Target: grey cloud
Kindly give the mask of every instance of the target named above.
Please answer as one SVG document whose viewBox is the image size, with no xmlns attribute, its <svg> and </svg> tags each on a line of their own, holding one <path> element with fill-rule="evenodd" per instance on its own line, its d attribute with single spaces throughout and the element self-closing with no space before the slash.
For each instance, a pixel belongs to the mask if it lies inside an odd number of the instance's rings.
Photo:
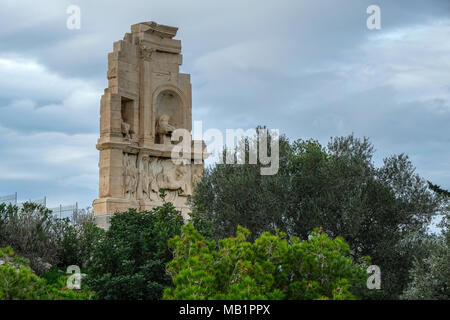
<svg viewBox="0 0 450 320">
<path fill-rule="evenodd" d="M 414 1 L 377 0 L 382 12 L 382 30 L 373 32 L 366 29 L 366 9 L 373 1 L 338 1 L 332 0 L 308 1 L 179 1 L 75 1 L 81 8 L 81 30 L 66 29 L 66 7 L 74 1 L 21 1 L 3 0 L 0 12 L 0 61 L 16 62 L 12 71 L 0 66 L 0 173 L 0 193 L 17 191 L 37 199 L 42 193 L 62 202 L 80 201 L 87 205 L 96 197 L 98 171 L 95 144 L 98 133 L 99 100 L 106 82 L 107 53 L 112 51 L 112 43 L 122 38 L 133 23 L 150 20 L 180 27 L 177 38 L 182 40 L 184 61 L 181 70 L 192 75 L 194 120 L 203 120 L 203 128 L 251 128 L 260 123 L 279 129 L 292 138 L 307 137 L 319 138 L 325 144 L 330 136 L 352 133 L 370 136 L 378 151 L 377 162 L 384 156 L 405 151 L 410 154 L 420 174 L 450 189 L 449 146 L 447 123 L 449 119 L 449 48 L 446 43 L 450 2 L 446 0 Z"/>
<path fill-rule="evenodd" d="M 98 156 L 95 149 L 96 135 L 69 135 L 57 133 L 45 133 L 25 134 L 0 127 L 0 149 L 2 153 L 0 160 L 0 192 L 5 195 L 17 191 L 20 197 L 36 199 L 47 196 L 51 204 L 63 203 L 79 201 L 82 206 L 90 205 L 96 195 L 98 180 L 97 166 Z"/>
</svg>

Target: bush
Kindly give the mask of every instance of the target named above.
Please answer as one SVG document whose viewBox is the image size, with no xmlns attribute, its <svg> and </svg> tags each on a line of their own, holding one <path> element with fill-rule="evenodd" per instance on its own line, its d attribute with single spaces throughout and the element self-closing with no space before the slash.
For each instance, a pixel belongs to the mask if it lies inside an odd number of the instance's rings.
<svg viewBox="0 0 450 320">
<path fill-rule="evenodd" d="M 101 241 L 105 235 L 105 231 L 97 226 L 94 221 L 93 216 L 89 214 L 82 217 L 75 213 L 73 219 L 73 223 L 66 222 L 61 224 L 62 230 L 60 230 L 61 234 L 63 235 L 60 240 L 59 259 L 57 266 L 63 268 L 72 265 L 76 265 L 82 268 L 86 267 L 89 260 L 92 259 L 92 255 L 95 250 L 95 248 Z"/>
<path fill-rule="evenodd" d="M 191 223 L 183 227 L 183 235 L 174 237 L 169 243 L 174 252 L 174 259 L 167 264 L 167 269 L 173 280 L 176 288 L 165 288 L 163 299 L 331 299 L 355 299 L 355 292 L 361 291 L 365 285 L 367 259 L 360 265 L 355 263 L 350 255 L 350 249 L 342 238 L 330 239 L 326 234 L 316 229 L 304 242 L 295 237 L 288 239 L 284 233 L 274 235 L 267 232 L 263 233 L 252 243 L 246 240 L 250 233 L 246 228 L 238 227 L 236 237 L 223 239 L 218 242 L 205 240 Z"/>
<path fill-rule="evenodd" d="M 14 252 L 11 247 L 0 249 L 0 300 L 27 300 L 31 299 L 36 300 L 86 300 L 95 298 L 95 293 L 88 290 L 87 287 L 83 287 L 82 290 L 70 290 L 65 287 L 68 276 L 61 276 L 50 285 L 45 279 L 39 277 L 31 271 L 28 265 L 28 260 L 15 256 Z"/>
<path fill-rule="evenodd" d="M 42 205 L 31 203 L 25 203 L 21 209 L 16 206 L 0 204 L 0 231 L 1 237 L 0 242 L 0 246 L 12 246 L 22 256 L 28 259 L 33 270 L 39 274 L 41 274 L 49 270 L 51 266 L 59 263 L 60 247 L 60 241 L 63 236 L 60 231 L 63 227 L 64 222 L 54 217 L 50 211 Z"/>
<path fill-rule="evenodd" d="M 75 212 L 72 223 L 67 219 L 60 219 L 55 216 L 45 206 L 33 203 L 25 203 L 22 208 L 11 205 L 0 204 L 0 247 L 9 246 L 14 247 L 20 256 L 27 258 L 33 271 L 40 275 L 48 271 L 53 267 L 65 268 L 70 265 L 84 266 L 92 253 L 93 249 L 102 237 L 104 231 L 95 225 L 90 214 L 81 215 Z"/>
<path fill-rule="evenodd" d="M 168 248 L 167 242 L 169 238 L 181 233 L 183 222 L 180 212 L 176 210 L 171 203 L 166 203 L 162 206 L 157 207 L 150 211 L 138 212 L 134 210 L 115 214 L 111 219 L 110 227 L 105 236 L 94 250 L 92 260 L 88 263 L 86 280 L 91 289 L 97 292 L 100 298 L 105 299 L 159 299 L 165 287 L 171 285 L 171 279 L 166 273 L 165 263 L 172 259 L 172 255 Z"/>
</svg>

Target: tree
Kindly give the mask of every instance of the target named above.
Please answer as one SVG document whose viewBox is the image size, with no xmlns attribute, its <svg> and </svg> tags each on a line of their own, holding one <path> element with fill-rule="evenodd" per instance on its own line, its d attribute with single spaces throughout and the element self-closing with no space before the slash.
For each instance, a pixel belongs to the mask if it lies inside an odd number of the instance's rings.
<svg viewBox="0 0 450 320">
<path fill-rule="evenodd" d="M 261 176 L 259 163 L 255 165 L 221 164 L 209 168 L 205 168 L 202 180 L 196 184 L 191 200 L 194 205 L 194 209 L 191 215 L 195 226 L 204 234 L 217 240 L 233 235 L 237 226 L 241 225 L 251 230 L 250 240 L 254 240 L 258 235 L 265 231 L 274 232 L 277 227 L 284 231 L 287 229 L 286 212 L 289 200 L 290 178 L 287 169 L 291 147 L 285 136 L 280 136 L 280 167 L 277 175 Z M 248 153 L 250 141 L 244 141 L 246 150 Z M 235 151 L 234 158 L 238 157 L 237 151 Z M 223 159 L 227 158 L 224 152 Z"/>
<path fill-rule="evenodd" d="M 263 233 L 252 243 L 248 241 L 249 231 L 239 226 L 235 237 L 225 238 L 218 242 L 205 240 L 192 224 L 184 226 L 182 236 L 176 236 L 168 242 L 174 253 L 174 258 L 166 267 L 176 287 L 167 287 L 164 292 L 164 299 L 285 299 L 355 299 L 354 292 L 361 291 L 365 284 L 367 259 L 361 265 L 354 262 L 350 254 L 350 249 L 342 238 L 331 239 L 318 229 L 310 234 L 307 240 L 303 241 L 295 237 L 288 239 L 285 233 L 274 235 L 267 232 Z"/>
<path fill-rule="evenodd" d="M 448 216 L 441 223 L 444 232 L 431 242 L 431 248 L 427 257 L 420 259 L 415 259 L 413 267 L 410 272 L 410 276 L 412 280 L 408 285 L 401 298 L 405 299 L 446 300 L 450 300 L 450 220 Z"/>
<path fill-rule="evenodd" d="M 445 197 L 450 198 L 450 191 L 444 189 L 439 186 L 434 184 L 429 181 L 427 181 L 429 188 L 432 190 L 436 193 Z"/>
<path fill-rule="evenodd" d="M 217 239 L 231 236 L 239 224 L 251 230 L 253 240 L 265 231 L 273 232 L 277 229 L 290 235 L 304 238 L 315 228 L 320 227 L 332 237 L 341 236 L 347 241 L 355 258 L 371 256 L 372 262 L 380 267 L 383 273 L 382 288 L 378 293 L 378 298 L 394 299 L 399 297 L 409 280 L 409 272 L 415 258 L 424 251 L 417 247 L 421 243 L 413 242 L 405 246 L 405 239 L 409 239 L 411 234 L 426 235 L 426 228 L 433 216 L 442 211 L 442 198 L 432 193 L 423 179 L 415 173 L 415 169 L 407 156 L 403 154 L 387 157 L 381 167 L 375 167 L 373 160 L 374 149 L 368 138 L 358 139 L 352 135 L 347 137 L 332 138 L 325 148 L 316 140 L 299 140 L 291 142 L 284 136 L 280 137 L 280 168 L 277 174 L 272 176 L 260 176 L 259 165 L 236 165 L 219 164 L 206 170 L 203 179 L 197 184 L 191 201 L 195 205 L 194 222 L 201 232 Z"/>
<path fill-rule="evenodd" d="M 167 242 L 169 238 L 181 233 L 181 228 L 183 224 L 183 219 L 180 212 L 176 210 L 170 202 L 165 204 L 150 211 L 137 212 L 134 208 L 126 212 L 115 214 L 111 219 L 111 225 L 105 236 L 94 250 L 92 257 L 87 266 L 87 276 L 85 280 L 92 289 L 97 292 L 100 298 L 105 299 L 159 299 L 165 287 L 171 285 L 171 280 L 165 270 L 165 264 L 172 259 L 172 255 L 168 248 Z"/>
</svg>

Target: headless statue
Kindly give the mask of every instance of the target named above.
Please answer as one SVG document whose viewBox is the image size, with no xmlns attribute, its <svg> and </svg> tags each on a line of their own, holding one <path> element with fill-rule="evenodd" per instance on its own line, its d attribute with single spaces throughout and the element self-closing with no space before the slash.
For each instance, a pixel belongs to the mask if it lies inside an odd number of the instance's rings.
<svg viewBox="0 0 450 320">
<path fill-rule="evenodd" d="M 134 131 L 131 128 L 130 124 L 122 120 L 121 123 L 121 129 L 123 136 L 126 140 L 131 140 L 133 136 Z"/>
</svg>

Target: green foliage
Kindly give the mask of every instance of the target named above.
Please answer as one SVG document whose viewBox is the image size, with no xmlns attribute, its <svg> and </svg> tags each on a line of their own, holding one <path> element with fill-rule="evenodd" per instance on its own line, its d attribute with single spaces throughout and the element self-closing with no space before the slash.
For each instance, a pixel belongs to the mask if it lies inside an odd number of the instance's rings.
<svg viewBox="0 0 450 320">
<path fill-rule="evenodd" d="M 111 225 L 105 236 L 96 247 L 93 253 L 92 258 L 87 265 L 88 276 L 84 279 L 93 290 L 97 292 L 100 298 L 105 299 L 159 299 L 165 287 L 171 285 L 171 280 L 165 270 L 165 264 L 172 259 L 172 255 L 168 248 L 167 242 L 169 238 L 181 233 L 183 222 L 180 212 L 176 210 L 171 203 L 165 203 L 161 206 L 155 208 L 151 211 L 138 212 L 132 209 L 126 212 L 115 214 L 111 219 Z"/>
<path fill-rule="evenodd" d="M 439 194 L 446 197 L 450 197 L 450 191 L 443 189 L 439 186 L 434 184 L 429 181 L 427 181 L 429 188 L 438 194 Z"/>
<path fill-rule="evenodd" d="M 52 283 L 48 283 L 45 279 L 41 278 L 32 272 L 28 264 L 28 260 L 15 256 L 14 252 L 11 247 L 0 249 L 0 300 L 80 300 L 95 299 L 95 294 L 84 287 L 80 290 L 70 290 L 65 287 L 68 276 L 61 276 Z"/>
<path fill-rule="evenodd" d="M 25 203 L 22 208 L 10 205 L 0 204 L 0 246 L 12 246 L 22 256 L 30 260 L 31 266 L 34 271 L 40 274 L 46 271 L 48 263 L 52 265 L 58 263 L 59 248 L 58 244 L 61 236 L 60 231 L 62 222 L 53 217 L 52 212 L 42 205 L 31 203 Z"/>
<path fill-rule="evenodd" d="M 93 221 L 88 220 L 73 224 L 68 222 L 62 225 L 62 229 L 61 232 L 63 235 L 60 240 L 60 260 L 58 264 L 59 267 L 66 267 L 70 265 L 76 265 L 81 268 L 85 267 L 88 262 L 91 258 L 96 246 L 101 242 L 105 234 L 104 230 L 96 226 Z"/>
<path fill-rule="evenodd" d="M 70 222 L 69 219 L 60 219 L 54 216 L 51 211 L 44 206 L 33 203 L 25 203 L 22 208 L 10 205 L 0 204 L 0 246 L 10 246 L 14 247 L 18 254 L 28 259 L 31 267 L 37 274 L 41 275 L 48 271 L 51 267 L 57 266 L 63 268 L 72 265 L 84 266 L 89 259 L 94 247 L 100 240 L 103 235 L 103 230 L 99 228 L 93 223 L 92 218 L 89 214 L 84 216 L 78 213 L 74 214 L 74 222 Z"/>
<path fill-rule="evenodd" d="M 166 267 L 176 287 L 165 288 L 163 299 L 315 299 L 355 299 L 353 291 L 361 290 L 365 286 L 366 273 L 365 269 L 368 259 L 361 265 L 355 263 L 350 255 L 350 249 L 342 238 L 338 237 L 333 240 L 317 229 L 304 241 L 294 237 L 288 239 L 286 234 L 273 235 L 267 232 L 263 233 L 252 243 L 246 240 L 250 233 L 247 229 L 238 226 L 236 237 L 225 238 L 218 242 L 205 240 L 192 224 L 184 226 L 182 236 L 176 236 L 169 241 L 169 245 L 174 251 L 174 258 Z"/>
<path fill-rule="evenodd" d="M 430 253 L 427 257 L 420 260 L 416 259 L 413 267 L 410 273 L 412 280 L 401 297 L 403 299 L 407 299 L 446 300 L 450 300 L 450 222 L 448 217 L 442 222 L 443 232 L 432 244 Z"/>
<path fill-rule="evenodd" d="M 197 184 L 191 201 L 196 206 L 194 224 L 202 234 L 212 236 L 217 240 L 232 235 L 239 224 L 252 231 L 251 240 L 267 231 L 274 233 L 278 229 L 292 236 L 304 238 L 315 228 L 322 226 L 325 232 L 333 237 L 340 236 L 346 240 L 354 257 L 371 256 L 372 262 L 381 268 L 383 275 L 382 289 L 377 292 L 377 298 L 397 299 L 410 279 L 409 272 L 415 259 L 422 258 L 425 251 L 416 246 L 422 245 L 417 241 L 405 244 L 413 233 L 425 236 L 427 227 L 433 216 L 442 212 L 444 200 L 430 191 L 426 182 L 415 173 L 415 169 L 406 155 L 390 156 L 378 169 L 373 163 L 374 148 L 367 138 L 359 139 L 353 136 L 332 138 L 326 148 L 314 140 L 298 140 L 290 143 L 285 136 L 280 136 L 280 167 L 277 175 L 265 176 L 260 175 L 260 165 L 219 165 L 205 170 L 203 179 Z"/>
</svg>

